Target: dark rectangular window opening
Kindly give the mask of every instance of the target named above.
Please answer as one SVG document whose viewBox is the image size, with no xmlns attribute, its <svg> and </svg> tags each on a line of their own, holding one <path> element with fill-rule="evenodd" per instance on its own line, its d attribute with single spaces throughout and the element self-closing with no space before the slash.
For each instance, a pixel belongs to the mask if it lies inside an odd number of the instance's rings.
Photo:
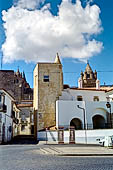
<svg viewBox="0 0 113 170">
<path fill-rule="evenodd" d="M 49 82 L 49 75 L 44 75 L 43 80 L 45 82 Z"/>
<path fill-rule="evenodd" d="M 82 96 L 77 96 L 77 101 L 83 101 L 83 100 Z"/>
<path fill-rule="evenodd" d="M 99 97 L 98 96 L 94 96 L 93 101 L 99 101 Z"/>
<path fill-rule="evenodd" d="M 90 74 L 87 74 L 87 78 L 89 79 L 90 78 Z"/>
</svg>

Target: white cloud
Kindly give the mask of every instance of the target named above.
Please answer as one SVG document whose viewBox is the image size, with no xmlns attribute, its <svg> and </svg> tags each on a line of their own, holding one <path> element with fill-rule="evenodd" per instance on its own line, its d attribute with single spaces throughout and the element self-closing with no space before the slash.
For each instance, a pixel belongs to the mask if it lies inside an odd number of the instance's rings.
<svg viewBox="0 0 113 170">
<path fill-rule="evenodd" d="M 93 0 L 86 0 L 86 3 L 89 4 L 95 1 Z"/>
<path fill-rule="evenodd" d="M 30 11 L 19 6 L 10 8 L 7 12 L 5 11 L 2 12 L 6 37 L 6 40 L 2 47 L 4 58 L 4 62 L 12 62 L 15 60 L 25 60 L 26 62 L 35 61 L 33 62 L 44 61 L 53 61 L 57 51 L 63 58 L 67 57 L 76 58 L 82 60 L 86 59 L 96 54 L 101 52 L 102 48 L 102 43 L 95 40 L 95 39 L 91 40 L 92 35 L 100 33 L 102 29 L 101 22 L 99 17 L 100 11 L 99 7 L 95 5 L 91 6 L 88 4 L 84 9 L 81 5 L 80 0 L 77 0 L 76 4 L 72 4 L 69 0 L 63 0 L 59 8 L 58 16 L 54 16 L 50 13 L 48 5 L 44 6 L 41 10 L 37 10 L 37 9 Z M 20 1 L 26 1 L 22 0 Z"/>
<path fill-rule="evenodd" d="M 44 3 L 45 0 L 17 0 L 16 3 L 17 6 L 21 8 L 32 9 L 34 9 L 40 5 L 40 3 Z"/>
</svg>

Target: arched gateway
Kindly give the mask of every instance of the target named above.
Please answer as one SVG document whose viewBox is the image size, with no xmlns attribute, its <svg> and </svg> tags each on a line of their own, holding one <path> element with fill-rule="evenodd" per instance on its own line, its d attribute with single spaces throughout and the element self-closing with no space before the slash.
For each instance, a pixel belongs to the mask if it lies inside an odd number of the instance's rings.
<svg viewBox="0 0 113 170">
<path fill-rule="evenodd" d="M 70 123 L 70 126 L 74 126 L 76 130 L 78 130 L 82 129 L 82 125 L 81 120 L 77 118 L 73 118 Z"/>
<path fill-rule="evenodd" d="M 95 115 L 95 117 L 94 115 L 92 119 L 93 121 L 93 129 L 100 129 L 105 128 L 105 120 L 103 116 L 99 115 Z"/>
</svg>

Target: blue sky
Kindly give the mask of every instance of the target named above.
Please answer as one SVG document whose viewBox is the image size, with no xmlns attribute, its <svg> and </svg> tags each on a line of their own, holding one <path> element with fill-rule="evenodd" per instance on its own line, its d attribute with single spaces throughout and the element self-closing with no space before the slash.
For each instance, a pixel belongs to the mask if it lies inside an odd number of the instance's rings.
<svg viewBox="0 0 113 170">
<path fill-rule="evenodd" d="M 53 55 L 53 58 L 50 58 L 50 62 L 55 56 L 57 51 L 54 51 L 58 49 L 59 55 L 61 55 L 62 64 L 63 66 L 64 78 L 64 82 L 65 84 L 69 84 L 71 86 L 77 86 L 77 81 L 80 75 L 81 70 L 84 71 L 86 66 L 86 64 L 87 58 L 93 70 L 97 70 L 98 74 L 98 78 L 103 85 L 104 83 L 113 85 L 113 20 L 112 22 L 113 12 L 112 8 L 113 6 L 113 0 L 94 0 L 91 4 L 90 2 L 90 7 L 96 5 L 100 8 L 101 13 L 99 14 L 99 18 L 101 21 L 101 25 L 98 26 L 104 29 L 97 34 L 96 35 L 96 31 L 98 32 L 99 28 L 95 31 L 95 33 L 90 36 L 89 40 L 95 39 L 97 41 L 103 43 L 103 47 L 98 47 L 101 49 L 100 52 L 95 51 L 91 55 L 89 51 L 87 55 L 88 56 L 81 55 L 79 51 L 76 47 L 74 50 L 75 54 L 75 58 L 71 51 L 66 55 L 64 51 L 60 48 L 58 48 L 58 44 L 56 42 L 55 46 L 55 50 L 53 50 L 54 45 L 53 47 L 52 45 L 52 52 L 47 53 L 48 57 L 49 55 Z M 16 52 L 10 51 L 12 55 L 17 56 L 18 60 L 15 60 L 14 56 L 13 58 L 7 56 L 7 60 L 3 64 L 2 69 L 11 69 L 16 71 L 19 66 L 20 70 L 20 71 L 24 71 L 26 75 L 27 80 L 30 84 L 32 88 L 33 86 L 33 70 L 36 64 L 36 62 L 40 61 L 40 58 L 36 58 L 34 53 L 34 57 L 33 62 L 30 56 L 28 61 L 26 55 L 24 59 L 24 57 L 23 53 L 19 53 L 19 54 Z M 14 32 L 15 31 L 12 25 L 12 30 L 9 29 L 8 24 L 7 29 L 7 35 L 5 35 L 3 26 L 2 25 L 3 23 L 1 11 L 11 9 L 13 4 L 12 0 L 3 0 L 5 1 L 0 0 L 0 48 L 2 48 L 2 46 L 5 42 L 6 41 L 5 36 L 7 39 L 7 44 L 5 44 L 5 47 L 6 51 L 9 47 L 10 41 L 10 34 L 9 32 L 13 30 Z M 52 15 L 58 15 L 58 9 L 59 7 L 57 5 L 62 3 L 61 0 L 47 0 L 46 3 L 50 3 L 50 7 L 49 9 L 52 13 Z M 41 56 L 42 55 L 41 61 L 45 59 L 42 52 L 43 51 L 42 49 L 38 49 L 39 51 L 39 55 L 37 52 L 37 56 Z M 84 9 L 86 6 L 86 0 L 81 0 L 82 6 Z M 66 41 L 68 40 L 71 41 L 71 37 L 63 40 Z M 10 23 L 7 18 L 6 22 L 9 24 L 13 22 L 11 21 Z M 76 56 L 76 49 L 77 51 L 78 56 L 80 54 L 80 57 L 80 58 Z M 4 52 L 3 55 L 4 59 L 7 53 Z M 68 8 L 65 4 L 62 9 Z M 48 43 L 51 43 L 53 37 L 49 37 L 51 41 Z M 54 18 L 47 18 L 47 20 L 52 19 L 54 22 Z M 74 43 L 78 46 L 77 42 L 72 40 L 73 42 Z M 64 46 L 63 41 L 61 45 L 63 49 Z M 67 14 L 65 14 L 65 10 L 64 9 L 64 14 L 67 18 Z M 38 31 L 39 36 L 41 34 L 43 33 Z M 10 15 L 12 15 L 11 17 L 14 17 L 12 13 L 11 11 Z M 18 42 L 23 42 L 20 38 Z M 16 37 L 18 37 L 18 33 L 16 32 Z M 22 54 L 23 58 L 18 56 Z M 57 26 L 60 21 L 61 22 L 62 21 L 58 20 Z M 45 6 L 43 2 L 41 6 Z M 72 5 L 68 7 L 71 9 Z M 35 10 L 32 8 L 31 12 Z M 75 31 L 75 36 L 77 33 L 79 33 Z M 19 33 L 19 38 L 21 35 L 19 31 Z M 31 48 L 35 51 L 34 47 Z M 46 35 L 48 35 L 48 32 L 46 32 Z M 49 48 L 47 45 L 45 48 Z M 0 55 L 1 57 L 2 53 L 1 51 Z M 29 15 L 30 13 L 30 9 L 28 14 Z M 12 18 L 13 21 L 14 23 L 14 18 Z M 28 39 L 29 40 L 30 40 L 32 36 Z M 49 25 L 45 25 L 45 27 L 48 26 Z M 49 58 L 45 58 L 48 60 L 49 60 Z M 11 63 L 9 62 L 10 60 L 11 58 Z M 31 15 L 31 19 L 32 21 L 32 17 Z M 59 42 L 58 38 L 57 41 Z M 24 41 L 23 46 L 25 42 Z M 36 10 L 37 8 L 34 9 Z M 48 13 L 47 14 L 49 17 Z M 63 22 L 64 24 L 64 19 Z M 91 29 L 90 32 L 91 34 Z M 62 36 L 64 39 L 63 35 Z"/>
</svg>

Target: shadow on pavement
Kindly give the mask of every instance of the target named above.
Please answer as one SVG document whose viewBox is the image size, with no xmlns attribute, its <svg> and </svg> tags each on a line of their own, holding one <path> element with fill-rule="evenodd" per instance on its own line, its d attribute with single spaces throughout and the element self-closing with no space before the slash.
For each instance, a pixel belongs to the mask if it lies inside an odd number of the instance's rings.
<svg viewBox="0 0 113 170">
<path fill-rule="evenodd" d="M 36 140 L 33 135 L 17 135 L 19 136 L 15 136 L 10 143 L 7 144 L 37 144 L 40 142 Z"/>
</svg>

